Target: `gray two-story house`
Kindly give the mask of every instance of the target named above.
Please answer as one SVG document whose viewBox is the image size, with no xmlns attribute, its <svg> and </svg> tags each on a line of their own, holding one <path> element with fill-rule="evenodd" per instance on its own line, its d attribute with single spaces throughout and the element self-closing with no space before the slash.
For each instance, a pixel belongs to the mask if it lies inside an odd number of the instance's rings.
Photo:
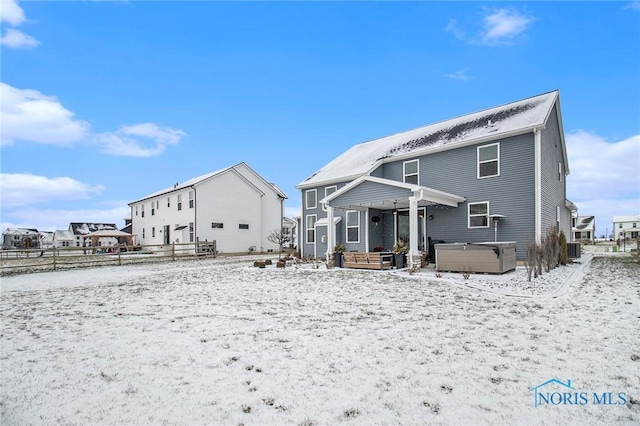
<svg viewBox="0 0 640 426">
<path fill-rule="evenodd" d="M 355 145 L 299 184 L 302 195 L 301 239 L 299 244 L 302 255 L 323 258 L 332 254 L 335 244 L 345 245 L 347 251 L 391 250 L 396 241 L 402 240 L 410 245 L 409 261 L 417 262 L 421 251 L 426 251 L 432 241 L 461 242 L 512 241 L 517 242 L 517 258 L 524 259 L 524 249 L 528 242 L 542 239 L 549 228 L 556 226 L 569 237 L 571 233 L 571 204 L 566 198 L 566 177 L 569 173 L 558 90 L 423 127 Z"/>
</svg>

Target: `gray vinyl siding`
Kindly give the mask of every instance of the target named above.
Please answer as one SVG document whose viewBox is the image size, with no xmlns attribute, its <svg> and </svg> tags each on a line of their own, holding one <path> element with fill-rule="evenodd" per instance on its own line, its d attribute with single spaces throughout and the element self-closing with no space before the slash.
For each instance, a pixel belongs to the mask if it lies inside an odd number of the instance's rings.
<svg viewBox="0 0 640 426">
<path fill-rule="evenodd" d="M 334 199 L 330 204 L 337 205 L 352 205 L 356 206 L 363 203 L 362 208 L 366 208 L 368 202 L 376 202 L 392 200 L 396 199 L 403 200 L 414 194 L 407 189 L 394 187 L 386 185 L 382 185 L 374 182 L 363 182 L 363 183 Z M 391 201 L 390 207 L 394 206 Z"/>
<path fill-rule="evenodd" d="M 557 214 L 557 207 L 560 207 L 560 230 L 563 230 L 568 238 L 571 234 L 571 214 L 565 203 L 566 197 L 566 178 L 565 173 L 567 166 L 564 162 L 562 147 L 558 125 L 556 107 L 554 107 L 548 120 L 545 129 L 542 130 L 541 139 L 541 185 L 542 190 L 541 199 L 541 214 L 542 236 L 546 235 L 547 230 L 557 224 L 556 216 Z M 561 162 L 563 172 L 559 180 L 558 165 Z"/>
<path fill-rule="evenodd" d="M 315 188 L 310 188 L 301 190 L 302 211 L 301 224 L 302 222 L 299 244 L 299 250 L 301 250 L 301 255 L 307 257 L 317 256 L 324 259 L 326 252 L 326 243 L 323 244 L 321 238 L 323 234 L 326 235 L 326 226 L 319 226 L 316 233 L 315 244 L 308 244 L 306 236 L 306 216 L 315 214 L 319 220 L 327 217 L 327 212 L 323 210 L 320 201 L 325 197 L 325 187 L 336 186 L 338 191 L 349 182 L 319 186 Z M 313 189 L 317 189 L 317 207 L 313 209 L 306 209 L 306 192 Z M 338 230 L 344 220 L 344 212 L 336 211 L 333 216 L 343 216 L 343 221 L 338 224 Z M 344 237 L 341 241 L 341 235 L 337 233 L 337 243 L 343 243 Z"/>
<path fill-rule="evenodd" d="M 457 208 L 441 206 L 428 206 L 427 216 L 433 215 L 433 220 L 427 220 L 427 236 L 435 240 L 443 240 L 449 242 L 478 242 L 494 240 L 494 228 L 491 222 L 488 228 L 468 229 L 468 203 L 489 201 L 489 214 L 501 214 L 507 217 L 498 225 L 498 240 L 503 241 L 517 241 L 518 258 L 521 258 L 527 241 L 533 240 L 535 233 L 534 208 L 535 204 L 535 191 L 534 136 L 532 132 L 522 135 L 500 140 L 500 176 L 477 179 L 477 147 L 496 142 L 491 142 L 451 150 L 419 157 L 419 173 L 421 185 L 465 197 L 467 202 L 460 203 Z M 403 160 L 382 165 L 384 177 L 388 179 L 403 180 Z"/>
</svg>

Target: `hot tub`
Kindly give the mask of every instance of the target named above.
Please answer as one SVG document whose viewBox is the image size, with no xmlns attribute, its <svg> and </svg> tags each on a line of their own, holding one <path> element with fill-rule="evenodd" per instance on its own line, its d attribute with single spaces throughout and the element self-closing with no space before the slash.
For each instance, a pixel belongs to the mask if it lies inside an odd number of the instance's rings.
<svg viewBox="0 0 640 426">
<path fill-rule="evenodd" d="M 435 244 L 436 260 L 436 270 L 441 271 L 501 274 L 516 269 L 516 242 L 482 242 L 480 243 L 453 243 Z"/>
</svg>

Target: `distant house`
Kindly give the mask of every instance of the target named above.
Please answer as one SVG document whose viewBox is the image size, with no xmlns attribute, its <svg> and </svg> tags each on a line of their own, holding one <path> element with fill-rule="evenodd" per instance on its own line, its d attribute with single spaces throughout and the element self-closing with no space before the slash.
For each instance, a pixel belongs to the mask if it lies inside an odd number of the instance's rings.
<svg viewBox="0 0 640 426">
<path fill-rule="evenodd" d="M 573 219 L 572 230 L 573 236 L 573 240 L 579 241 L 582 240 L 587 240 L 593 243 L 595 240 L 596 227 L 595 226 L 595 216 L 578 216 Z"/>
<path fill-rule="evenodd" d="M 53 247 L 59 248 L 62 247 L 72 247 L 77 246 L 78 238 L 72 231 L 68 230 L 56 230 L 53 234 Z"/>
<path fill-rule="evenodd" d="M 285 237 L 288 238 L 288 242 L 283 245 L 286 248 L 295 248 L 297 245 L 297 221 L 284 216 L 282 224 L 282 232 Z"/>
<path fill-rule="evenodd" d="M 40 234 L 37 229 L 25 228 L 7 228 L 3 233 L 3 241 L 2 245 L 3 249 L 9 249 L 13 248 L 18 249 L 33 249 L 41 247 L 40 240 Z"/>
<path fill-rule="evenodd" d="M 614 237 L 616 239 L 622 238 L 623 239 L 635 239 L 640 237 L 640 215 L 634 215 L 632 216 L 619 216 L 613 217 L 613 221 Z"/>
<path fill-rule="evenodd" d="M 69 230 L 73 236 L 74 242 L 71 244 L 77 247 L 87 247 L 92 245 L 92 242 L 88 235 L 98 231 L 112 231 L 119 230 L 115 224 L 92 223 L 80 222 L 74 222 L 69 225 Z M 118 243 L 118 239 L 113 237 L 105 237 L 97 240 L 97 246 L 110 246 Z"/>
<path fill-rule="evenodd" d="M 389 251 L 397 240 L 404 240 L 410 246 L 410 261 L 418 262 L 420 251 L 428 249 L 429 241 L 465 242 L 516 241 L 518 259 L 524 259 L 525 245 L 532 240 L 541 241 L 548 229 L 555 227 L 571 237 L 571 204 L 566 198 L 566 180 L 569 170 L 558 90 L 423 127 L 355 145 L 297 185 L 302 194 L 301 249 L 303 256 L 325 257 L 331 254 L 335 244 L 344 244 L 347 251 L 370 252 L 378 245 Z"/>
<path fill-rule="evenodd" d="M 280 245 L 268 241 L 267 237 L 273 230 L 282 230 L 283 222 L 284 201 L 287 197 L 276 185 L 268 182 L 245 163 L 241 163 L 203 175 L 146 196 L 129 204 L 131 209 L 132 233 L 137 237 L 137 242 L 143 245 L 168 245 L 174 243 L 190 243 L 210 241 L 216 241 L 218 251 L 227 253 L 278 250 Z"/>
</svg>

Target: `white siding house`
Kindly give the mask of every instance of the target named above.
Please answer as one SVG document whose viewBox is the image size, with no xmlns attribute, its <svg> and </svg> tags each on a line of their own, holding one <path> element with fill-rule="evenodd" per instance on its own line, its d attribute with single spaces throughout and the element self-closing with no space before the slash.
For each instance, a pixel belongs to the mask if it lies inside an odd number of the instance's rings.
<svg viewBox="0 0 640 426">
<path fill-rule="evenodd" d="M 640 237 L 640 215 L 635 215 L 631 216 L 619 216 L 613 217 L 613 227 L 614 231 L 613 233 L 615 239 L 635 239 Z"/>
<path fill-rule="evenodd" d="M 268 241 L 267 237 L 271 231 L 281 229 L 284 201 L 287 197 L 278 187 L 265 180 L 244 162 L 233 166 L 197 177 L 149 195 L 131 203 L 132 234 L 136 236 L 136 242 L 145 245 L 169 245 L 173 243 L 188 243 L 216 241 L 218 251 L 224 253 L 238 253 L 252 251 L 278 250 L 278 245 Z"/>
</svg>

